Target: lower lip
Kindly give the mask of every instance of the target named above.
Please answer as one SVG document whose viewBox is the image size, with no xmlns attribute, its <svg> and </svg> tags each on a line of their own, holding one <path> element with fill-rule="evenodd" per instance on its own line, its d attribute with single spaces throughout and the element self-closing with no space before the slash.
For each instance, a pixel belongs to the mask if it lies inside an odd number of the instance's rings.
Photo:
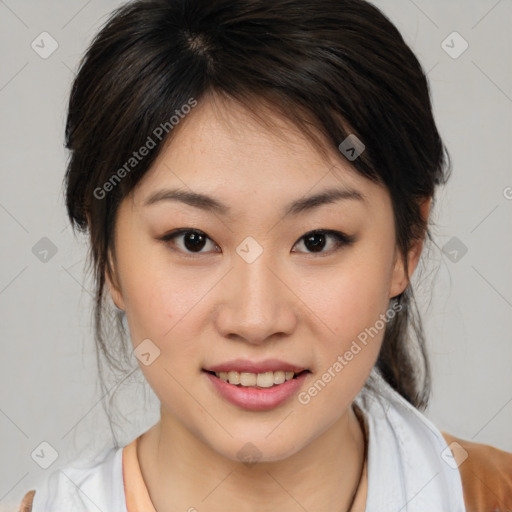
<svg viewBox="0 0 512 512">
<path fill-rule="evenodd" d="M 218 377 L 203 370 L 203 371 L 220 395 L 233 404 L 248 410 L 260 411 L 272 409 L 282 404 L 298 391 L 302 385 L 309 372 L 305 371 L 295 378 L 286 381 L 282 384 L 267 388 L 247 387 L 237 386 L 229 383 L 223 380 Z"/>
</svg>

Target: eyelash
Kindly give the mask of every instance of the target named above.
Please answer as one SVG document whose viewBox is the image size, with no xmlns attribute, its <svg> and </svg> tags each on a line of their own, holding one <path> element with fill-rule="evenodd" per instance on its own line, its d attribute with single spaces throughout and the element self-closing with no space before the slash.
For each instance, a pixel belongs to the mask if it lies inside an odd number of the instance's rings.
<svg viewBox="0 0 512 512">
<path fill-rule="evenodd" d="M 330 251 L 322 251 L 317 253 L 313 252 L 307 252 L 305 253 L 319 257 L 333 253 L 345 246 L 351 246 L 355 241 L 356 237 L 334 230 L 325 230 L 317 229 L 305 233 L 293 246 L 310 236 L 318 234 L 327 235 L 327 237 L 332 237 L 335 241 L 335 247 Z M 193 233 L 205 236 L 209 240 L 214 241 L 202 231 L 191 228 L 180 228 L 164 235 L 164 236 L 158 239 L 166 244 L 181 235 L 189 233 Z M 206 253 L 199 252 L 195 253 L 191 252 L 184 252 L 177 248 L 177 252 L 182 252 L 188 257 L 194 258 L 198 257 Z"/>
</svg>

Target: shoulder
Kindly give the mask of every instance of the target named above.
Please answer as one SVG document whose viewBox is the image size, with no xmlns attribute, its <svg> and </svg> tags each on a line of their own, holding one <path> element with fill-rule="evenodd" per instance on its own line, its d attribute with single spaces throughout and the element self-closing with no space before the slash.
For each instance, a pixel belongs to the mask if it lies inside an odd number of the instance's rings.
<svg viewBox="0 0 512 512">
<path fill-rule="evenodd" d="M 27 492 L 23 498 L 19 508 L 19 512 L 31 512 L 32 508 L 32 504 L 35 492 L 35 490 L 29 490 L 31 491 Z"/>
<path fill-rule="evenodd" d="M 66 467 L 53 472 L 37 486 L 25 494 L 21 502 L 18 512 L 51 512 L 58 510 L 80 510 L 84 512 L 103 510 L 115 510 L 124 511 L 125 499 L 122 469 L 122 448 L 103 451 L 96 460 L 77 460 Z"/>
<path fill-rule="evenodd" d="M 454 463 L 458 467 L 461 477 L 467 512 L 512 512 L 512 454 L 489 445 L 473 442 L 458 438 L 446 432 L 441 431 L 453 455 Z"/>
</svg>

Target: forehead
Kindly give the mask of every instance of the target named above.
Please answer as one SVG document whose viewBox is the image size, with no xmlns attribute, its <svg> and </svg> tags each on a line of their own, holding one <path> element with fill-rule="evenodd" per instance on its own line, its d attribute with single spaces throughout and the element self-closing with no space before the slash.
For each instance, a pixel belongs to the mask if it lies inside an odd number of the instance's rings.
<svg viewBox="0 0 512 512">
<path fill-rule="evenodd" d="M 152 194 L 163 187 L 174 188 L 178 187 L 192 191 L 207 191 L 217 197 L 240 196 L 250 199 L 280 199 L 284 197 L 295 198 L 316 193 L 327 188 L 358 190 L 366 197 L 379 192 L 380 187 L 360 175 L 340 153 L 333 149 L 327 148 L 327 158 L 319 153 L 309 138 L 290 121 L 269 111 L 265 113 L 265 125 L 235 101 L 216 98 L 210 98 L 200 102 L 184 120 L 163 148 L 155 162 L 134 191 L 135 202 L 140 205 Z"/>
</svg>

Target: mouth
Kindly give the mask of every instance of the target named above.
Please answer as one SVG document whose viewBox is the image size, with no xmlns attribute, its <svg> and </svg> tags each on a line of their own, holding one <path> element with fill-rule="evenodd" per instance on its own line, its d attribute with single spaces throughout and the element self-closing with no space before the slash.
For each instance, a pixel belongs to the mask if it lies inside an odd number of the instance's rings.
<svg viewBox="0 0 512 512">
<path fill-rule="evenodd" d="M 306 373 L 311 373 L 309 369 L 305 369 L 294 371 L 271 371 L 260 373 L 240 372 L 236 371 L 222 372 L 218 372 L 202 369 L 202 371 L 216 377 L 221 380 L 234 386 L 241 388 L 247 387 L 264 389 L 277 387 L 284 383 L 298 378 Z"/>
</svg>

